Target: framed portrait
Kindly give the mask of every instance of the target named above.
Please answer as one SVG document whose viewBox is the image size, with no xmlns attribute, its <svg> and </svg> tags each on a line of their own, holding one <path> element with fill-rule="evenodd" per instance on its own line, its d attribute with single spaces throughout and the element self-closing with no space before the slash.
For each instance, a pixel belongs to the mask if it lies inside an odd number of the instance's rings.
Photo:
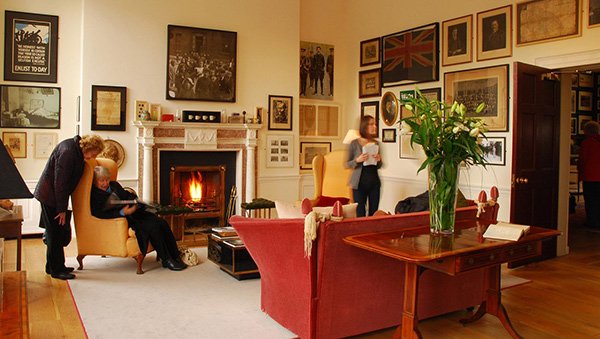
<svg viewBox="0 0 600 339">
<path fill-rule="evenodd" d="M 235 102 L 236 96 L 236 56 L 237 32 L 210 29 L 168 25 L 167 66 L 167 77 L 166 100 L 188 100 L 226 102 Z"/>
<path fill-rule="evenodd" d="M 593 107 L 593 104 L 592 99 L 593 93 L 590 91 L 579 91 L 578 94 L 578 110 L 580 111 L 584 111 L 588 112 L 592 111 Z"/>
<path fill-rule="evenodd" d="M 340 107 L 336 105 L 318 104 L 299 104 L 299 135 L 302 137 L 320 137 L 335 138 L 340 137 Z"/>
<path fill-rule="evenodd" d="M 372 69 L 374 70 L 359 71 L 359 98 L 373 97 L 381 95 L 381 74 L 380 69 Z"/>
<path fill-rule="evenodd" d="M 14 85 L 0 85 L 0 98 L 2 114 L 0 121 L 0 128 L 29 128 L 60 129 L 60 124 L 61 93 L 60 88 L 52 87 L 18 86 Z"/>
<path fill-rule="evenodd" d="M 571 135 L 577 135 L 578 130 L 577 117 L 572 117 L 570 118 L 571 126 L 571 132 L 570 130 Z"/>
<path fill-rule="evenodd" d="M 588 17 L 588 26 L 589 28 L 596 27 L 600 26 L 600 0 L 589 0 Z"/>
<path fill-rule="evenodd" d="M 390 128 L 392 129 L 382 129 L 382 142 L 387 143 L 394 143 L 396 140 L 396 131 L 398 131 L 394 128 Z"/>
<path fill-rule="evenodd" d="M 516 17 L 517 21 L 516 44 L 518 46 L 579 36 L 581 35 L 580 15 L 581 9 L 581 0 L 533 0 L 517 3 L 516 6 Z"/>
<path fill-rule="evenodd" d="M 394 86 L 405 84 L 435 81 L 439 79 L 439 44 L 438 46 L 439 26 L 438 22 L 431 24 L 388 35 L 382 38 L 383 51 L 382 68 L 381 66 L 383 87 Z"/>
<path fill-rule="evenodd" d="M 446 66 L 470 62 L 472 61 L 472 28 L 473 16 L 471 15 L 466 16 L 445 21 L 442 24 L 442 65 Z"/>
<path fill-rule="evenodd" d="M 56 133 L 34 133 L 34 158 L 49 158 L 51 153 L 57 145 L 57 138 L 58 138 Z"/>
<path fill-rule="evenodd" d="M 121 167 L 124 162 L 125 156 L 125 149 L 120 143 L 115 140 L 109 139 L 104 139 L 105 149 L 97 157 L 107 158 L 112 160 L 116 163 L 118 167 Z"/>
<path fill-rule="evenodd" d="M 570 111 L 573 115 L 574 114 L 576 113 L 577 103 L 577 95 L 575 90 L 571 90 L 571 96 L 570 107 Z"/>
<path fill-rule="evenodd" d="M 477 60 L 479 61 L 512 56 L 512 5 L 502 7 L 477 13 Z"/>
<path fill-rule="evenodd" d="M 289 135 L 267 135 L 267 156 L 266 167 L 293 167 L 294 151 L 294 147 L 293 136 Z"/>
<path fill-rule="evenodd" d="M 374 118 L 378 128 L 379 126 L 379 102 L 375 101 L 371 101 L 373 102 L 362 102 L 361 105 L 361 118 L 364 116 L 370 116 Z M 377 127 L 377 137 L 379 137 L 379 130 Z"/>
<path fill-rule="evenodd" d="M 50 83 L 57 83 L 58 18 L 58 16 L 29 13 L 17 12 L 5 10 L 4 80 L 11 81 L 45 82 Z"/>
<path fill-rule="evenodd" d="M 400 114 L 400 118 L 403 119 L 413 115 L 413 112 L 406 109 L 405 105 L 406 101 L 410 98 L 415 98 L 415 94 L 416 95 L 414 90 L 403 90 L 405 91 L 400 91 L 399 95 L 400 97 L 400 103 L 401 107 Z"/>
<path fill-rule="evenodd" d="M 334 90 L 334 46 L 329 44 L 301 41 L 300 44 L 300 98 L 327 100 L 333 100 Z M 315 72 L 311 75 L 311 69 Z"/>
<path fill-rule="evenodd" d="M 579 74 L 578 86 L 581 87 L 592 87 L 594 86 L 593 75 L 594 74 L 580 73 Z"/>
<path fill-rule="evenodd" d="M 2 139 L 5 144 L 12 154 L 14 158 L 27 158 L 27 132 L 2 132 Z"/>
<path fill-rule="evenodd" d="M 418 159 L 420 155 L 424 154 L 423 150 L 421 145 L 415 143 L 415 144 L 411 145 L 411 141 L 412 133 L 404 135 L 400 134 L 399 143 L 399 158 L 404 159 Z"/>
<path fill-rule="evenodd" d="M 379 64 L 381 59 L 380 52 L 380 37 L 372 39 L 363 41 L 360 42 L 360 66 L 366 66 L 375 64 Z"/>
<path fill-rule="evenodd" d="M 399 103 L 397 98 L 393 92 L 387 91 L 383 96 L 381 102 L 381 116 L 383 121 L 386 126 L 392 126 L 395 124 L 398 117 Z"/>
<path fill-rule="evenodd" d="M 292 108 L 293 110 L 292 102 L 293 98 L 291 96 L 269 95 L 269 109 L 268 130 L 292 130 Z"/>
<path fill-rule="evenodd" d="M 91 130 L 99 130 L 122 131 L 126 131 L 126 87 L 112 86 L 102 86 L 92 85 L 92 95 L 91 112 L 92 116 L 91 123 Z"/>
<path fill-rule="evenodd" d="M 485 160 L 487 160 L 489 165 L 497 165 L 504 166 L 506 163 L 506 156 L 505 158 L 506 150 L 506 137 L 488 137 L 486 138 L 480 138 L 479 140 L 481 147 L 483 151 L 483 156 Z"/>
<path fill-rule="evenodd" d="M 508 88 L 509 84 L 508 80 L 509 66 L 506 64 L 491 67 L 474 69 L 469 70 L 445 73 L 444 82 L 444 101 L 448 103 L 457 102 L 465 104 L 470 112 L 468 116 L 480 117 L 486 124 L 488 131 L 508 131 Z M 486 104 L 484 110 L 478 114 L 474 113 L 476 108 L 482 101 Z"/>
<path fill-rule="evenodd" d="M 312 170 L 312 161 L 315 156 L 320 155 L 325 155 L 331 151 L 331 142 L 300 142 L 300 170 Z"/>
<path fill-rule="evenodd" d="M 585 115 L 579 115 L 578 118 L 578 134 L 584 134 L 584 128 L 585 126 L 588 122 L 593 120 L 591 116 Z"/>
<path fill-rule="evenodd" d="M 433 100 L 441 101 L 441 88 L 439 87 L 435 88 L 425 89 L 420 90 L 421 94 L 430 101 Z"/>
</svg>

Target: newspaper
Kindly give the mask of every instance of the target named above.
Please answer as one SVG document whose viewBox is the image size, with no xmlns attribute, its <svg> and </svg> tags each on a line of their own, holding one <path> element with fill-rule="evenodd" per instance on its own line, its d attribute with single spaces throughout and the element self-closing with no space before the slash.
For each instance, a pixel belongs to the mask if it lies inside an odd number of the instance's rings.
<svg viewBox="0 0 600 339">
<path fill-rule="evenodd" d="M 378 144 L 374 143 L 366 143 L 368 144 L 364 145 L 362 150 L 364 154 L 368 154 L 368 159 L 363 162 L 363 166 L 376 165 L 378 161 L 375 159 L 375 155 L 377 155 L 379 151 L 379 147 Z"/>
</svg>

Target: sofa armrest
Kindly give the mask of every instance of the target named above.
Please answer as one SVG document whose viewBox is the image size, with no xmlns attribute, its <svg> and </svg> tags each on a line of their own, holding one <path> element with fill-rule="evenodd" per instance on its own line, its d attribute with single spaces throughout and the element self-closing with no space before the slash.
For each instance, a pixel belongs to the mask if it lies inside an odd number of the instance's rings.
<svg viewBox="0 0 600 339">
<path fill-rule="evenodd" d="M 75 227 L 78 250 L 78 255 L 107 255 L 124 257 L 128 255 L 126 244 L 127 239 L 129 238 L 128 229 L 128 223 L 126 218 L 102 219 L 91 216 L 83 222 L 76 222 Z"/>
</svg>

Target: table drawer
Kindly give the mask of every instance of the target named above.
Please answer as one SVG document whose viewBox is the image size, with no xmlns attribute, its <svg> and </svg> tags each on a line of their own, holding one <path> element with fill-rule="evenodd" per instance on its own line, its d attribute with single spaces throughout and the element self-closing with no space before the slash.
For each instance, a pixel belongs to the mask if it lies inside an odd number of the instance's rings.
<svg viewBox="0 0 600 339">
<path fill-rule="evenodd" d="M 541 252 L 541 242 L 537 241 L 538 242 L 522 243 L 518 243 L 514 245 L 484 253 L 474 253 L 458 257 L 456 263 L 456 272 L 462 272 L 474 269 L 503 263 L 538 256 Z"/>
</svg>

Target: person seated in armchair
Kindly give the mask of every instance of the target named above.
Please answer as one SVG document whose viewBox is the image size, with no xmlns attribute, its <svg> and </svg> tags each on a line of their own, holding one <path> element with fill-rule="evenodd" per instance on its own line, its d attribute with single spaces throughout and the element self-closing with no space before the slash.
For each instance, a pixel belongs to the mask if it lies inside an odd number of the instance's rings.
<svg viewBox="0 0 600 339">
<path fill-rule="evenodd" d="M 146 253 L 148 241 L 153 245 L 161 261 L 163 266 L 171 270 L 178 271 L 185 269 L 187 266 L 181 261 L 179 252 L 175 238 L 167 222 L 154 214 L 144 210 L 144 206 L 140 204 L 120 205 L 111 203 L 117 200 L 132 200 L 137 198 L 134 194 L 127 191 L 116 181 L 110 181 L 110 174 L 107 168 L 97 165 L 94 169 L 94 182 L 91 193 L 91 212 L 93 216 L 103 219 L 123 217 L 127 219 L 130 228 L 135 231 L 139 246 L 142 253 Z"/>
</svg>

